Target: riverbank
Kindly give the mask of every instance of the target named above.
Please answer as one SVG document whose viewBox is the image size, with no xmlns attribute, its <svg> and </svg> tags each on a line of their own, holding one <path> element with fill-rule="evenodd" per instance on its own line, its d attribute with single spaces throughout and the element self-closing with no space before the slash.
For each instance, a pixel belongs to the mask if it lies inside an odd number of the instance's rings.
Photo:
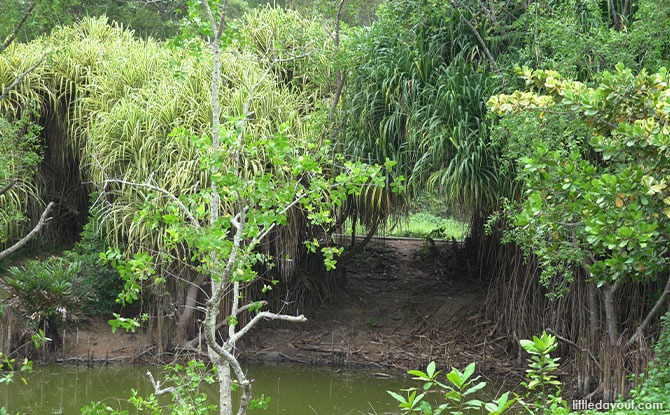
<svg viewBox="0 0 670 415">
<path fill-rule="evenodd" d="M 424 241 L 412 239 L 376 239 L 360 254 L 341 265 L 347 268 L 346 286 L 326 305 L 308 317 L 307 323 L 289 325 L 272 322 L 251 333 L 242 352 L 242 356 L 255 360 L 269 360 L 300 361 L 313 364 L 367 366 L 405 370 L 422 367 L 434 359 L 440 367 L 461 367 L 476 361 L 481 371 L 501 374 L 518 373 L 505 353 L 502 338 L 489 338 L 486 334 L 492 331 L 493 325 L 481 317 L 480 310 L 486 296 L 486 283 L 475 274 L 474 263 L 463 257 L 457 244 L 446 243 L 434 250 Z"/>
<path fill-rule="evenodd" d="M 361 253 L 338 265 L 347 269 L 346 284 L 326 305 L 307 314 L 308 321 L 300 324 L 273 322 L 260 325 L 246 336 L 238 351 L 242 359 L 270 363 L 288 362 L 315 365 L 370 367 L 381 371 L 402 371 L 423 367 L 433 359 L 441 367 L 462 367 L 475 361 L 481 371 L 492 375 L 519 376 L 523 374 L 504 350 L 504 339 L 491 337 L 493 323 L 482 319 L 480 309 L 485 299 L 486 283 L 480 280 L 473 263 L 461 253 L 457 244 L 446 243 L 436 249 L 419 239 L 375 239 Z M 86 365 L 126 362 L 161 364 L 177 356 L 156 351 L 148 334 L 143 332 L 132 334 L 119 331 L 113 334 L 105 318 L 96 318 L 88 325 L 66 332 L 57 357 L 58 362 Z"/>
</svg>

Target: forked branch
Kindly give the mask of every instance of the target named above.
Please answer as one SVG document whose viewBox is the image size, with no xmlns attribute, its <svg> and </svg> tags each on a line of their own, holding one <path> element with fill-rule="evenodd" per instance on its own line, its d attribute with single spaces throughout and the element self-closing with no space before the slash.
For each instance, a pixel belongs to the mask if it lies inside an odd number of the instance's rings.
<svg viewBox="0 0 670 415">
<path fill-rule="evenodd" d="M 161 388 L 160 382 L 156 381 L 150 371 L 147 371 L 146 375 L 147 374 L 154 389 L 154 395 L 159 396 L 167 394 L 172 394 L 176 398 L 179 403 L 183 405 L 185 403 L 184 400 L 177 389 L 175 387 Z"/>
<path fill-rule="evenodd" d="M 491 64 L 496 74 L 501 75 L 501 71 L 500 71 L 494 58 L 482 37 L 477 29 L 464 15 L 461 11 L 461 8 L 452 0 L 451 5 L 458 11 L 459 15 L 473 33 L 483 50 L 485 55 Z M 462 4 L 459 5 L 462 7 Z"/>
<path fill-rule="evenodd" d="M 293 322 L 303 322 L 308 321 L 304 315 L 290 316 L 292 315 L 279 314 L 265 311 L 259 313 L 255 316 L 240 330 L 236 334 L 234 340 L 236 341 L 249 331 L 254 326 L 260 321 L 264 319 L 271 320 L 279 320 Z"/>
<path fill-rule="evenodd" d="M 632 346 L 643 336 L 646 329 L 651 323 L 651 322 L 661 310 L 667 299 L 670 294 L 670 278 L 668 278 L 663 292 L 652 309 L 650 311 L 631 337 L 625 344 L 624 349 L 628 349 Z"/>
</svg>

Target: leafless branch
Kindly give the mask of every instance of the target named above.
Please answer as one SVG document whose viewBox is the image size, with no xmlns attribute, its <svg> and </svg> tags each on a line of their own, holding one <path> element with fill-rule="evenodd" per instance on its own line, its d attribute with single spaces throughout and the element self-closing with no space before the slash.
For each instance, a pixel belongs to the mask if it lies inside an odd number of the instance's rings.
<svg viewBox="0 0 670 415">
<path fill-rule="evenodd" d="M 7 185 L 6 185 L 1 189 L 0 190 L 0 196 L 4 194 L 8 191 L 15 185 L 17 181 L 16 179 L 11 179 Z"/>
<path fill-rule="evenodd" d="M 502 75 L 493 56 L 478 31 L 470 21 L 464 16 L 459 7 L 456 3 L 452 0 L 451 3 L 453 7 L 457 10 L 461 18 L 471 30 L 481 46 L 487 58 L 493 67 L 495 72 L 499 75 Z"/>
<path fill-rule="evenodd" d="M 250 330 L 254 326 L 260 321 L 264 319 L 273 320 L 280 320 L 292 322 L 303 322 L 308 321 L 304 315 L 293 316 L 282 314 L 278 314 L 266 311 L 264 311 L 257 314 L 241 329 L 236 333 L 234 337 L 230 338 L 228 341 L 234 344 L 235 342 Z"/>
<path fill-rule="evenodd" d="M 588 348 L 582 348 L 574 342 L 567 338 L 560 335 L 550 328 L 546 329 L 547 333 L 548 333 L 553 335 L 561 341 L 581 352 L 587 352 L 589 356 L 600 370 L 603 370 L 599 362 L 596 358 L 591 352 Z"/>
<path fill-rule="evenodd" d="M 32 12 L 38 1 L 39 0 L 34 0 L 24 14 L 21 19 L 16 25 L 13 31 L 7 38 L 3 44 L 0 48 L 0 52 L 4 51 L 15 39 L 19 31 L 29 16 Z"/>
<path fill-rule="evenodd" d="M 221 8 L 222 12 L 216 32 L 216 39 L 218 45 L 220 41 L 224 31 L 226 30 L 227 24 L 226 14 L 228 9 L 228 0 L 223 0 L 223 4 Z"/>
<path fill-rule="evenodd" d="M 134 3 L 149 5 L 152 4 L 157 4 L 162 3 L 164 4 L 168 2 L 165 0 L 133 0 Z"/>
<path fill-rule="evenodd" d="M 178 197 L 171 192 L 163 188 L 147 183 L 138 183 L 117 179 L 106 179 L 103 183 L 105 189 L 107 186 L 107 184 L 113 183 L 136 187 L 145 188 L 155 191 L 166 196 L 174 202 L 184 214 L 192 223 L 198 230 L 201 226 L 200 223 Z"/>
<path fill-rule="evenodd" d="M 636 341 L 644 335 L 644 332 L 651 322 L 661 310 L 667 299 L 670 294 L 670 278 L 668 278 L 663 292 L 658 300 L 654 306 L 647 315 L 643 321 L 631 337 L 625 344 L 624 349 L 628 349 L 633 346 Z"/>
<path fill-rule="evenodd" d="M 25 236 L 20 240 L 10 247 L 1 252 L 0 253 L 0 260 L 14 253 L 20 249 L 25 245 L 34 237 L 38 234 L 47 222 L 51 220 L 49 215 L 54 205 L 54 202 L 50 202 L 47 206 L 45 210 L 42 214 L 37 225 Z"/>
<path fill-rule="evenodd" d="M 174 387 L 170 387 L 161 389 L 160 382 L 156 381 L 150 371 L 147 371 L 146 375 L 147 374 L 154 389 L 154 395 L 159 396 L 164 395 L 168 393 L 174 395 L 180 404 L 185 404 L 184 400 L 177 389 Z"/>
<path fill-rule="evenodd" d="M 338 104 L 342 94 L 345 82 L 345 78 L 341 70 L 337 70 L 335 73 L 337 87 L 331 105 L 329 116 L 332 122 L 334 116 L 335 110 Z M 344 4 L 345 0 L 340 0 L 336 17 L 336 24 L 334 36 L 332 36 L 335 46 L 335 47 L 339 49 L 340 41 L 341 14 Z"/>
<path fill-rule="evenodd" d="M 26 70 L 21 74 L 5 89 L 0 97 L 0 101 L 6 98 L 10 92 L 18 86 L 28 74 L 38 67 L 44 60 L 48 52 L 44 52 L 40 59 L 32 66 Z"/>
</svg>

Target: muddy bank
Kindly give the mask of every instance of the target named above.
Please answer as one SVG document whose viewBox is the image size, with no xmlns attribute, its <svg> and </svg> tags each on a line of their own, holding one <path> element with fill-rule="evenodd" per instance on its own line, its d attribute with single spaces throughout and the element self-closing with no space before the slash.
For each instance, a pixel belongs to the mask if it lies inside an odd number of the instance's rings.
<svg viewBox="0 0 670 415">
<path fill-rule="evenodd" d="M 437 361 L 441 367 L 464 366 L 475 360 L 483 371 L 516 372 L 503 349 L 502 339 L 491 338 L 492 324 L 481 319 L 479 311 L 486 297 L 486 282 L 480 281 L 472 264 L 459 251 L 458 245 L 444 244 L 436 251 L 422 240 L 385 240 L 379 239 L 373 241 L 362 253 L 342 264 L 347 269 L 346 284 L 330 303 L 310 315 L 306 323 L 289 325 L 273 322 L 251 332 L 241 351 L 243 357 L 256 360 L 295 361 L 314 364 L 357 365 L 407 370 L 424 366 L 431 360 Z"/>
<path fill-rule="evenodd" d="M 474 361 L 483 372 L 501 374 L 520 374 L 504 350 L 504 339 L 492 337 L 493 325 L 481 318 L 480 308 L 485 299 L 486 282 L 480 281 L 474 266 L 459 250 L 459 246 L 445 243 L 436 250 L 420 240 L 390 240 L 376 239 L 362 253 L 339 265 L 346 268 L 346 283 L 327 305 L 307 314 L 308 322 L 299 324 L 272 322 L 262 324 L 250 332 L 241 344 L 238 353 L 242 359 L 269 362 L 296 362 L 305 364 L 363 366 L 402 370 L 422 367 L 433 359 L 442 367 L 462 367 Z M 57 354 L 57 361 L 80 364 L 93 364 L 140 361 L 144 363 L 162 364 L 180 355 L 158 354 L 146 333 L 131 334 L 119 331 L 113 335 L 105 318 L 96 318 L 90 324 L 66 331 L 63 344 Z"/>
</svg>

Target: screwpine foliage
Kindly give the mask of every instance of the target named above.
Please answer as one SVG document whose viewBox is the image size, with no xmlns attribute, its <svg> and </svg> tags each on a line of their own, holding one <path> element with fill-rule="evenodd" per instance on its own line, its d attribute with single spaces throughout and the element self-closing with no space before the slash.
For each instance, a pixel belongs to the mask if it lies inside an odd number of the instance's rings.
<svg viewBox="0 0 670 415">
<path fill-rule="evenodd" d="M 140 254 L 133 263 L 141 278 L 126 279 L 128 299 L 153 283 L 160 286 L 176 261 L 190 270 L 212 269 L 206 252 L 221 248 L 212 237 L 178 226 L 185 213 L 154 192 L 157 187 L 176 197 L 199 222 L 206 216 L 209 183 L 239 191 L 256 207 L 268 208 L 244 235 L 251 238 L 261 225 L 279 224 L 270 243 L 258 245 L 261 255 L 253 265 L 267 265 L 272 257 L 279 275 L 288 277 L 307 240 L 312 251 L 337 256 L 322 236 L 339 222 L 334 214 L 349 214 L 373 230 L 383 218 L 403 210 L 405 201 L 429 187 L 440 192 L 453 209 L 473 214 L 473 235 L 481 237 L 481 219 L 496 209 L 501 222 L 491 221 L 493 237 L 503 236 L 522 249 L 513 251 L 481 238 L 480 250 L 494 272 L 491 291 L 496 314 L 534 316 L 549 309 L 535 325 L 563 321 L 561 333 L 574 337 L 589 330 L 588 348 L 600 347 L 602 338 L 630 349 L 655 324 L 666 299 L 668 219 L 668 74 L 661 67 L 668 64 L 670 7 L 668 0 L 617 1 L 575 0 L 536 1 L 392 0 L 381 6 L 376 21 L 368 28 L 344 28 L 341 47 L 335 49 L 323 21 L 307 21 L 295 13 L 272 9 L 253 10 L 241 24 L 231 24 L 226 35 L 220 105 L 225 116 L 228 143 L 242 130 L 257 142 L 240 152 L 244 174 L 236 178 L 211 166 L 231 164 L 224 154 L 209 155 L 211 112 L 201 104 L 211 97 L 208 81 L 212 69 L 204 42 L 184 37 L 168 46 L 150 39 L 142 41 L 104 19 L 87 19 L 26 44 L 15 43 L 0 55 L 0 85 L 9 85 L 48 50 L 47 59 L 25 77 L 0 105 L 0 149 L 11 162 L 0 166 L 0 185 L 16 177 L 19 182 L 0 198 L 0 243 L 15 240 L 26 232 L 17 225 L 40 209 L 47 194 L 61 196 L 61 224 L 70 212 L 86 211 L 89 191 L 100 190 L 97 206 L 104 212 L 106 245 L 121 246 L 131 254 L 152 250 L 169 253 L 149 260 Z M 322 173 L 331 180 L 343 172 L 362 172 L 344 158 L 323 154 L 301 161 L 293 154 L 318 149 L 372 163 L 398 162 L 384 187 L 359 184 L 331 211 L 302 204 L 302 212 L 277 212 L 277 199 L 264 200 L 264 195 L 287 196 L 280 183 L 293 183 L 306 192 L 321 188 L 320 201 L 328 200 L 328 181 L 310 180 Z M 32 178 L 41 159 L 64 175 L 67 191 Z M 616 307 L 633 303 L 627 287 L 642 285 L 650 298 L 626 316 Z M 328 115 L 337 71 L 348 80 L 339 111 Z M 514 318 L 502 319 L 500 331 L 522 333 L 528 327 Z M 221 214 L 240 212 L 236 198 L 224 196 Z M 563 306 L 553 306 L 536 299 L 544 289 Z M 214 233 L 221 240 L 235 228 L 230 221 Z M 241 282 L 254 275 L 256 268 L 241 267 Z M 533 67 L 515 76 L 515 66 Z M 243 187 L 258 182 L 260 193 Z M 586 291 L 598 293 L 587 305 Z M 591 366 L 586 377 L 600 377 Z M 318 225 L 305 229 L 306 218 Z M 392 178 L 407 177 L 406 186 Z M 250 90 L 255 97 L 245 109 Z M 595 321 L 584 314 L 593 309 Z M 285 162 L 299 163 L 294 171 Z M 202 29 L 202 21 L 189 24 Z"/>
</svg>

